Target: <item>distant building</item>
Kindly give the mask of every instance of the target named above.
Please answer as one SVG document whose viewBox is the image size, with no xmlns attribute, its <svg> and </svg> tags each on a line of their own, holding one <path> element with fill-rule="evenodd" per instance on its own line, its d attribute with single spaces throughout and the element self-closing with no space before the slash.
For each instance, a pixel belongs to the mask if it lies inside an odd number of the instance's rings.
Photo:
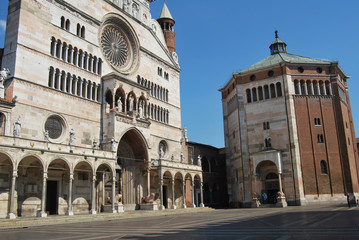
<svg viewBox="0 0 359 240">
<path fill-rule="evenodd" d="M 255 199 L 259 199 L 263 202 L 264 192 L 267 197 L 264 203 L 276 203 L 280 205 L 301 205 L 324 202 L 346 202 L 346 194 L 358 198 L 359 191 L 358 180 L 358 159 L 356 142 L 349 98 L 347 81 L 348 77 L 339 66 L 338 62 L 334 62 L 304 57 L 287 53 L 287 44 L 280 40 L 276 32 L 275 40 L 270 46 L 270 56 L 248 68 L 235 74 L 221 90 L 222 96 L 227 169 L 227 176 L 229 200 L 233 206 L 249 207 L 255 203 Z"/>
<path fill-rule="evenodd" d="M 188 155 L 191 160 L 196 165 L 200 163 L 202 167 L 203 183 L 203 192 L 204 202 L 205 206 L 216 208 L 223 208 L 228 207 L 227 179 L 226 174 L 226 167 L 225 152 L 223 148 L 221 149 L 211 146 L 190 141 L 186 143 Z M 200 193 L 201 192 L 197 191 L 195 199 L 197 206 L 200 202 Z"/>
</svg>

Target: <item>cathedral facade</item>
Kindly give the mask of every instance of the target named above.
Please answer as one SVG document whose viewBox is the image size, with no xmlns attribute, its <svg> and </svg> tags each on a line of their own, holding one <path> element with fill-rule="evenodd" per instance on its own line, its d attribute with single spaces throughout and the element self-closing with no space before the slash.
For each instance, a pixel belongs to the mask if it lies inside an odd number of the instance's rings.
<svg viewBox="0 0 359 240">
<path fill-rule="evenodd" d="M 229 200 L 233 207 L 255 207 L 262 203 L 271 203 L 279 206 L 294 205 L 302 205 L 329 202 L 347 202 L 347 194 L 353 202 L 358 196 L 359 192 L 358 179 L 358 159 L 355 135 L 348 92 L 347 76 L 339 66 L 337 62 L 333 62 L 304 57 L 287 53 L 287 45 L 279 39 L 276 32 L 276 38 L 270 46 L 271 56 L 233 75 L 226 85 L 221 89 L 223 109 L 227 170 L 227 177 Z"/>
<path fill-rule="evenodd" d="M 185 142 L 181 127 L 180 84 L 180 68 L 175 47 L 174 21 L 165 3 L 158 19 L 152 19 L 150 12 L 151 0 L 96 0 L 92 1 L 62 0 L 12 0 L 9 4 L 5 44 L 2 54 L 0 97 L 1 136 L 0 143 L 0 217 L 35 216 L 45 217 L 49 214 L 70 215 L 81 213 L 114 212 L 127 210 L 195 207 L 194 192 L 200 193 L 197 205 L 203 206 L 201 166 L 195 165 L 183 152 Z"/>
</svg>

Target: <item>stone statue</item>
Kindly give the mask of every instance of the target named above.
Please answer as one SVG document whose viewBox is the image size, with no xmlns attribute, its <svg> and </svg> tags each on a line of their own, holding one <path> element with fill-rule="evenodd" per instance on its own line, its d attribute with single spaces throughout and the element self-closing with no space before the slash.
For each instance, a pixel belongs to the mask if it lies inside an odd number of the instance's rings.
<svg viewBox="0 0 359 240">
<path fill-rule="evenodd" d="M 192 157 L 191 156 L 189 163 L 193 165 L 194 161 Z"/>
<path fill-rule="evenodd" d="M 134 98 L 131 94 L 129 97 L 129 111 L 133 111 L 134 109 Z"/>
<path fill-rule="evenodd" d="M 4 82 L 8 77 L 10 74 L 10 70 L 8 68 L 4 68 L 4 69 L 0 71 L 0 88 L 2 87 L 3 89 L 4 85 Z"/>
<path fill-rule="evenodd" d="M 45 142 L 49 142 L 49 133 L 47 129 L 44 133 L 44 138 Z"/>
<path fill-rule="evenodd" d="M 285 194 L 282 192 L 280 190 L 277 194 L 277 198 L 280 199 L 285 198 Z"/>
<path fill-rule="evenodd" d="M 138 18 L 139 9 L 138 5 L 134 3 L 132 7 L 132 13 L 133 17 Z"/>
<path fill-rule="evenodd" d="M 111 108 L 110 110 L 110 104 L 106 103 L 106 113 L 110 113 Z"/>
<path fill-rule="evenodd" d="M 182 151 L 181 154 L 181 163 L 184 163 L 184 155 Z"/>
<path fill-rule="evenodd" d="M 124 0 L 124 6 L 123 4 L 124 8 L 123 6 L 124 11 L 128 12 L 131 4 L 131 1 L 129 0 Z"/>
<path fill-rule="evenodd" d="M 112 152 L 116 152 L 116 144 L 119 142 L 114 139 L 116 138 L 112 138 L 111 141 L 111 150 Z"/>
<path fill-rule="evenodd" d="M 72 146 L 74 145 L 74 142 L 76 138 L 75 136 L 75 132 L 74 129 L 71 129 L 70 132 L 70 136 L 69 145 Z"/>
<path fill-rule="evenodd" d="M 174 161 L 174 155 L 172 153 L 171 160 L 172 161 Z"/>
<path fill-rule="evenodd" d="M 145 204 L 146 203 L 153 203 L 154 201 L 155 195 L 156 194 L 152 193 L 148 196 L 146 196 L 142 197 L 141 202 Z"/>
<path fill-rule="evenodd" d="M 18 118 L 14 123 L 13 136 L 16 137 L 20 137 L 21 126 L 20 117 L 20 115 Z"/>
<path fill-rule="evenodd" d="M 198 163 L 197 161 L 198 166 L 201 166 L 201 158 L 202 160 L 201 155 L 198 155 Z"/>
<path fill-rule="evenodd" d="M 121 97 L 120 95 L 117 101 L 118 110 L 119 112 L 123 112 L 123 110 Z"/>
<path fill-rule="evenodd" d="M 165 153 L 164 150 L 164 145 L 162 144 L 160 144 L 159 150 L 160 154 L 159 152 L 160 159 L 163 159 Z"/>
</svg>

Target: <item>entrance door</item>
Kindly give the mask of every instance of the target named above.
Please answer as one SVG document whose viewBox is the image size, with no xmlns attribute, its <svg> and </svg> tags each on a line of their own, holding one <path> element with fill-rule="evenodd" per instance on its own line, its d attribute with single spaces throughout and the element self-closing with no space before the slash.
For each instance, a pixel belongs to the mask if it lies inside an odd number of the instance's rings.
<svg viewBox="0 0 359 240">
<path fill-rule="evenodd" d="M 163 186 L 163 204 L 165 208 L 168 208 L 168 204 L 167 191 L 167 186 Z"/>
<path fill-rule="evenodd" d="M 57 181 L 47 181 L 47 187 L 46 206 L 46 211 L 47 211 L 51 214 L 49 215 L 57 214 L 57 210 L 58 204 L 57 200 L 58 200 L 57 194 L 58 190 L 57 191 L 58 183 Z"/>
</svg>

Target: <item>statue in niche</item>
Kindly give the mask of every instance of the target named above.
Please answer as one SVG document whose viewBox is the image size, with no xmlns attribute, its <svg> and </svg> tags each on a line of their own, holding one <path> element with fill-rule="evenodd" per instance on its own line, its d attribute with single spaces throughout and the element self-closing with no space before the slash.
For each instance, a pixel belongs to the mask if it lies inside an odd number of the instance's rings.
<svg viewBox="0 0 359 240">
<path fill-rule="evenodd" d="M 111 108 L 110 110 L 110 104 L 108 103 L 106 103 L 106 113 L 110 113 Z"/>
<path fill-rule="evenodd" d="M 14 123 L 13 136 L 16 137 L 20 137 L 21 126 L 20 117 L 20 115 L 17 120 L 16 119 Z"/>
<path fill-rule="evenodd" d="M 174 155 L 172 154 L 171 159 L 172 163 L 174 160 Z"/>
<path fill-rule="evenodd" d="M 182 151 L 181 154 L 181 163 L 184 163 L 184 155 Z"/>
<path fill-rule="evenodd" d="M 4 88 L 4 82 L 8 77 L 10 74 L 10 70 L 7 68 L 2 68 L 4 69 L 0 71 L 0 88 Z"/>
<path fill-rule="evenodd" d="M 202 160 L 201 155 L 198 155 L 198 163 L 197 161 L 198 166 L 201 166 L 201 158 Z"/>
<path fill-rule="evenodd" d="M 134 109 L 134 98 L 131 94 L 129 97 L 129 111 L 133 111 Z"/>
<path fill-rule="evenodd" d="M 112 152 L 116 152 L 116 144 L 119 142 L 114 139 L 116 138 L 112 138 L 111 141 L 111 150 Z"/>
<path fill-rule="evenodd" d="M 49 132 L 47 129 L 44 133 L 44 140 L 45 142 L 49 142 Z"/>
<path fill-rule="evenodd" d="M 164 155 L 165 155 L 164 146 L 161 142 L 159 148 L 159 153 L 160 159 L 163 159 Z"/>
<path fill-rule="evenodd" d="M 69 145 L 72 146 L 74 145 L 74 142 L 76 138 L 75 136 L 75 132 L 74 129 L 71 129 L 70 132 L 70 136 Z"/>
<path fill-rule="evenodd" d="M 143 111 L 144 107 L 144 102 L 142 101 L 140 101 L 139 108 L 139 118 L 143 118 L 144 116 L 143 112 L 145 111 Z"/>
<path fill-rule="evenodd" d="M 122 101 L 121 97 L 120 95 L 117 101 L 118 110 L 119 112 L 123 112 Z"/>
<path fill-rule="evenodd" d="M 124 0 L 124 6 L 123 4 L 124 8 L 123 6 L 124 11 L 128 12 L 130 8 L 131 2 L 131 0 Z"/>
<path fill-rule="evenodd" d="M 189 163 L 193 165 L 194 161 L 192 157 L 191 156 Z"/>
<path fill-rule="evenodd" d="M 133 17 L 138 18 L 139 9 L 138 5 L 134 3 L 132 6 L 132 13 Z"/>
</svg>

